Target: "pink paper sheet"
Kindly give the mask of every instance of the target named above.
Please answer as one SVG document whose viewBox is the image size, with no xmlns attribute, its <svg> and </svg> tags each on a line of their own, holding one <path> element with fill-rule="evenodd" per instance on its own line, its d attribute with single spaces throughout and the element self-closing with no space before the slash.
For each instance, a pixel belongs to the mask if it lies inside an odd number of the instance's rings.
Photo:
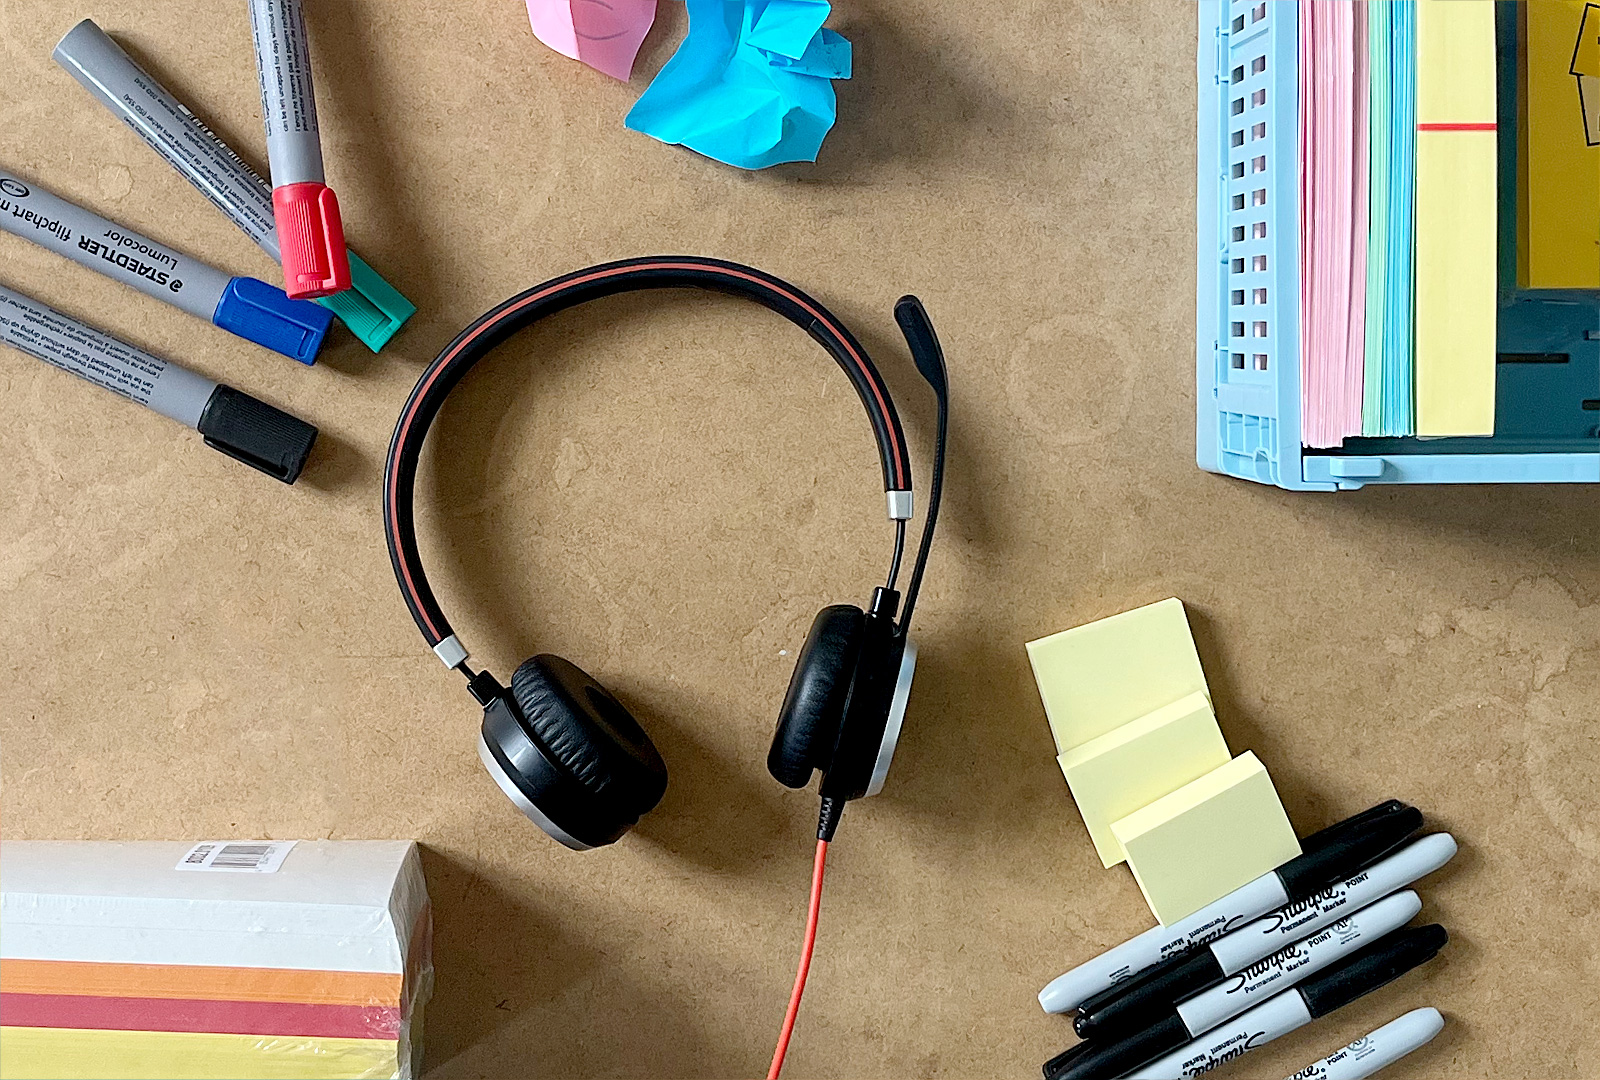
<svg viewBox="0 0 1600 1080">
<path fill-rule="evenodd" d="M 1337 447 L 1345 437 L 1361 435 L 1365 356 L 1365 306 L 1368 217 L 1368 60 L 1365 1 L 1329 3 L 1322 0 L 1300 0 L 1300 55 L 1301 187 L 1300 256 L 1302 442 L 1309 447 Z"/>
<path fill-rule="evenodd" d="M 655 18 L 658 0 L 526 0 L 530 21 L 535 36 L 552 49 L 622 81 L 627 81 L 642 43 Z"/>
</svg>

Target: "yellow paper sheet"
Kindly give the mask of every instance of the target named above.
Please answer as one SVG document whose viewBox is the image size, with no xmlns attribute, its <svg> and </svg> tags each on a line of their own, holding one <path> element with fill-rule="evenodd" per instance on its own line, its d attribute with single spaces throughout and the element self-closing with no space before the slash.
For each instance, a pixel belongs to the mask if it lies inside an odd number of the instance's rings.
<svg viewBox="0 0 1600 1080">
<path fill-rule="evenodd" d="M 1059 755 L 1195 692 L 1209 694 L 1181 601 L 1173 598 L 1027 643 L 1027 649 Z"/>
<path fill-rule="evenodd" d="M 1520 132 L 1518 250 L 1519 285 L 1529 288 L 1600 288 L 1600 6 L 1579 0 L 1540 0 L 1519 6 L 1524 45 L 1522 60 L 1523 118 Z"/>
<path fill-rule="evenodd" d="M 90 1080 L 94 1078 L 120 1078 L 124 1080 L 200 1080 L 224 1076 L 238 1080 L 328 1080 L 398 1076 L 399 1043 L 391 1040 L 22 1027 L 0 1027 L 0 1078 L 8 1080 Z"/>
<path fill-rule="evenodd" d="M 1230 754 L 1207 697 L 1198 692 L 1059 755 L 1057 759 L 1104 866 L 1109 867 L 1125 860 L 1125 854 L 1111 827 L 1112 823 L 1228 763 Z"/>
<path fill-rule="evenodd" d="M 1268 773 L 1253 753 L 1247 753 L 1112 825 L 1115 836 L 1125 849 L 1129 865 L 1155 917 L 1168 926 L 1299 855 L 1300 847 Z"/>
<path fill-rule="evenodd" d="M 1417 0 L 1417 21 L 1416 336 L 1416 405 L 1419 436 L 1486 435 L 1493 434 L 1496 366 L 1497 172 L 1494 6 L 1492 0 Z"/>
</svg>

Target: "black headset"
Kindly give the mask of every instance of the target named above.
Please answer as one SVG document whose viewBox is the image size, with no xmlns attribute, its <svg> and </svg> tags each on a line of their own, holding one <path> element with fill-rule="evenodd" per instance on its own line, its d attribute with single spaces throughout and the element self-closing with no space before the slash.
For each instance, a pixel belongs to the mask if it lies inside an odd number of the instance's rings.
<svg viewBox="0 0 1600 1080">
<path fill-rule="evenodd" d="M 615 842 L 664 796 L 666 765 L 638 721 L 600 684 L 569 661 L 546 653 L 523 662 L 505 688 L 489 672 L 475 672 L 428 584 L 419 556 L 414 526 L 413 492 L 418 460 L 427 432 L 450 392 L 474 365 L 511 335 L 545 317 L 597 298 L 650 289 L 699 288 L 754 300 L 806 330 L 844 369 L 868 413 L 881 458 L 890 520 L 895 524 L 894 552 L 887 583 L 874 591 L 869 608 L 834 605 L 820 611 L 798 656 L 766 763 L 773 777 L 790 788 L 804 788 L 820 770 L 823 806 L 818 839 L 831 839 L 845 802 L 881 791 L 899 737 L 917 654 L 907 634 L 935 528 L 942 481 L 948 408 L 947 380 L 941 347 L 921 303 L 910 295 L 897 302 L 895 314 L 919 370 L 938 398 L 937 449 L 927 515 L 903 610 L 895 587 L 904 551 L 906 524 L 913 514 L 910 464 L 900 423 L 886 386 L 862 346 L 834 315 L 794 286 L 747 266 L 705 258 L 672 256 L 622 260 L 558 277 L 507 300 L 462 331 L 425 370 L 400 415 L 387 457 L 384 493 L 385 530 L 395 575 L 414 620 L 440 661 L 463 674 L 484 715 L 478 754 L 501 790 L 545 832 L 568 847 L 583 850 Z"/>
</svg>

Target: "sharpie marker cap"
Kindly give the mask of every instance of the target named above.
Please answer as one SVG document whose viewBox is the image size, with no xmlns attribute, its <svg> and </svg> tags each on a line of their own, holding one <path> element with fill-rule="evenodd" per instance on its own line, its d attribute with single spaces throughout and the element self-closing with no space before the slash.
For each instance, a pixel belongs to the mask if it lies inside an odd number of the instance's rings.
<svg viewBox="0 0 1600 1080">
<path fill-rule="evenodd" d="M 1357 827 L 1347 829 L 1333 839 L 1279 867 L 1276 872 L 1291 897 L 1304 897 L 1343 879 L 1360 869 L 1376 861 L 1401 844 L 1422 826 L 1422 813 L 1414 807 L 1406 807 L 1397 812 L 1372 818 Z"/>
<path fill-rule="evenodd" d="M 224 385 L 218 385 L 209 398 L 196 426 L 207 445 L 283 482 L 291 484 L 298 478 L 318 435 L 317 428 L 240 391 Z"/>
<path fill-rule="evenodd" d="M 215 325 L 307 365 L 313 365 L 333 318 L 333 312 L 310 302 L 289 299 L 283 291 L 253 278 L 235 277 L 228 283 L 212 317 Z"/>
<path fill-rule="evenodd" d="M 1047 1080 L 1109 1080 L 1188 1043 L 1193 1037 L 1177 1014 L 1171 1014 L 1121 1039 L 1100 1039 L 1078 1044 L 1090 1049 L 1067 1060 L 1063 1066 L 1047 1075 Z"/>
<path fill-rule="evenodd" d="M 273 205 L 286 292 L 291 299 L 312 299 L 351 289 L 351 272 L 337 199 L 332 189 L 321 183 L 305 182 L 279 186 L 273 190 Z"/>
<path fill-rule="evenodd" d="M 317 302 L 339 317 L 348 329 L 372 351 L 377 353 L 417 310 L 411 303 L 354 252 L 348 252 L 351 282 L 349 290 L 318 298 Z"/>
<path fill-rule="evenodd" d="M 1045 1080 L 1052 1080 L 1070 1063 L 1093 1049 L 1095 1045 L 1088 1042 L 1080 1042 L 1075 1044 L 1046 1062 L 1042 1067 L 1042 1072 Z"/>
<path fill-rule="evenodd" d="M 1357 953 L 1346 962 L 1309 980 L 1298 989 L 1312 1018 L 1321 1017 L 1391 982 L 1434 957 L 1448 941 L 1447 931 L 1438 923 L 1391 934 Z"/>
<path fill-rule="evenodd" d="M 1363 827 L 1370 823 L 1386 819 L 1412 808 L 1398 799 L 1389 799 L 1351 817 L 1342 820 L 1302 839 L 1301 844 L 1304 853 L 1319 849 L 1336 840 L 1343 838 L 1349 831 Z"/>
<path fill-rule="evenodd" d="M 1074 1021 L 1074 1029 L 1080 1038 L 1116 1036 L 1144 1021 L 1154 1014 L 1224 978 L 1225 974 L 1208 948 L 1202 948 L 1196 952 L 1176 958 L 1154 969 L 1128 992 L 1109 996 L 1106 1001 L 1087 1001 Z"/>
</svg>

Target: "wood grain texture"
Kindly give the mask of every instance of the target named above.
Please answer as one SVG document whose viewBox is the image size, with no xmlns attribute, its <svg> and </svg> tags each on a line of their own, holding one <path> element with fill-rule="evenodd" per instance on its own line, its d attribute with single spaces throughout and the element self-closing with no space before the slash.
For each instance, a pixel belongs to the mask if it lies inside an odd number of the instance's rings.
<svg viewBox="0 0 1600 1080">
<path fill-rule="evenodd" d="M 625 843 L 585 856 L 558 849 L 518 816 L 474 760 L 477 709 L 422 645 L 392 583 L 380 525 L 378 479 L 393 420 L 423 364 L 480 311 L 545 278 L 613 257 L 681 251 L 748 261 L 812 291 L 850 324 L 886 371 L 925 477 L 933 413 L 889 314 L 902 291 L 923 296 L 948 350 L 954 403 L 948 500 L 919 615 L 922 662 L 899 758 L 882 798 L 850 806 L 834 849 L 818 955 L 789 1063 L 791 1077 L 1028 1077 L 1071 1038 L 1033 999 L 1048 978 L 1149 923 L 1127 871 L 1102 870 L 1061 778 L 1022 642 L 1175 594 L 1186 600 L 1227 742 L 1266 762 L 1302 834 L 1392 795 L 1416 803 L 1463 844 L 1455 864 L 1422 884 L 1426 917 L 1448 925 L 1454 941 L 1430 968 L 1252 1056 L 1235 1075 L 1277 1078 L 1410 1008 L 1432 1003 L 1450 1017 L 1443 1036 L 1386 1077 L 1584 1077 L 1600 1057 L 1591 1008 L 1600 974 L 1600 750 L 1592 717 L 1600 691 L 1600 493 L 1592 488 L 1482 487 L 1301 496 L 1207 475 L 1194 468 L 1194 10 L 1183 2 L 840 0 L 832 23 L 855 42 L 857 78 L 840 87 L 840 123 L 817 164 L 745 175 L 623 129 L 622 116 L 685 30 L 682 6 L 668 2 L 628 86 L 541 47 L 518 1 L 318 0 L 308 11 L 327 161 L 353 246 L 419 305 L 415 321 L 378 357 L 343 334 L 308 371 L 2 235 L 0 280 L 317 422 L 325 438 L 299 485 L 286 489 L 204 448 L 197 437 L 20 354 L 0 353 L 0 811 L 8 838 L 417 837 L 437 917 L 438 988 L 425 1025 L 430 1076 L 748 1077 L 766 1065 L 801 938 L 815 801 L 774 785 L 761 764 L 795 651 L 821 605 L 866 599 L 889 554 L 874 452 L 852 392 L 816 347 L 768 314 L 720 298 L 660 296 L 608 301 L 527 332 L 471 377 L 442 416 L 421 474 L 421 539 L 463 641 L 503 676 L 536 650 L 565 654 L 615 690 L 652 730 L 673 772 L 667 799 Z M 195 0 L 0 0 L 0 144 L 7 167 L 236 272 L 271 277 L 265 257 L 49 60 L 56 38 L 87 13 L 259 165 L 263 144 L 244 8 Z"/>
</svg>

